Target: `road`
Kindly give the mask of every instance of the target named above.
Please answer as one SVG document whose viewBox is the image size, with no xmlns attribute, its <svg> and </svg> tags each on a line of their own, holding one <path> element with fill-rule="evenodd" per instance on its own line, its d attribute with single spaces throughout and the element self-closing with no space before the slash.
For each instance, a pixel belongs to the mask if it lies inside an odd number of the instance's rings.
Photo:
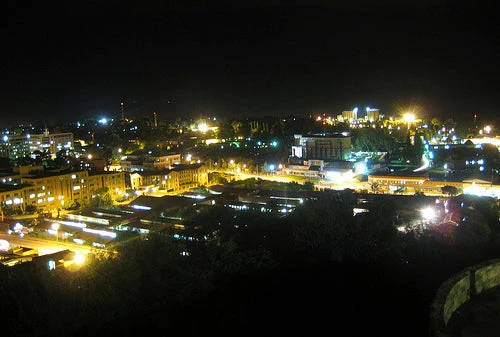
<svg viewBox="0 0 500 337">
<path fill-rule="evenodd" d="M 292 182 L 296 182 L 302 184 L 308 181 L 308 179 L 304 177 L 291 176 L 285 175 L 252 174 L 240 173 L 235 173 L 233 177 L 237 180 L 243 180 L 251 178 L 281 182 L 288 183 Z M 353 182 L 345 182 L 340 184 L 327 181 L 322 179 L 318 182 L 314 182 L 315 189 L 331 189 L 338 190 L 351 189 L 356 190 L 369 189 L 369 185 L 365 182 L 351 181 Z"/>
<path fill-rule="evenodd" d="M 68 249 L 78 253 L 87 254 L 92 250 L 96 250 L 93 248 L 88 246 L 84 246 L 70 243 L 43 239 L 41 238 L 30 236 L 28 235 L 21 238 L 17 235 L 12 235 L 0 233 L 0 239 L 6 240 L 13 246 L 21 246 L 29 248 L 37 249 L 40 256 L 43 255 L 50 254 Z"/>
</svg>

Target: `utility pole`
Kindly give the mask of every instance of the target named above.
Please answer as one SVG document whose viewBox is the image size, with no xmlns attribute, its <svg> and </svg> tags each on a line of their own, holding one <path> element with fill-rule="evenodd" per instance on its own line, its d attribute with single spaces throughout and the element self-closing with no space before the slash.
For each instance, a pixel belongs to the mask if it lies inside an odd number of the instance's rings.
<svg viewBox="0 0 500 337">
<path fill-rule="evenodd" d="M 120 103 L 121 109 L 121 119 L 124 120 L 124 102 L 122 102 Z"/>
<path fill-rule="evenodd" d="M 158 126 L 157 121 L 157 115 L 156 111 L 152 114 L 154 114 L 154 126 L 157 127 Z"/>
</svg>

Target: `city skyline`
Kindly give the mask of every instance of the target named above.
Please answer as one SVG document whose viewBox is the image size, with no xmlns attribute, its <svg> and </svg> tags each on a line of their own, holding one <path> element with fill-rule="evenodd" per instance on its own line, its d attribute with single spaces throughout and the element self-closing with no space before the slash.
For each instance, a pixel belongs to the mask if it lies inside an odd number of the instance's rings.
<svg viewBox="0 0 500 337">
<path fill-rule="evenodd" d="M 146 5 L 114 3 L 99 5 L 81 1 L 71 6 L 58 4 L 28 5 L 11 0 L 4 23 L 6 53 L 1 56 L 0 108 L 3 126 L 19 121 L 54 122 L 100 115 L 120 117 L 120 103 L 125 102 L 125 115 L 151 115 L 155 110 L 162 119 L 189 113 L 227 115 L 263 115 L 305 113 L 338 113 L 358 107 L 372 106 L 388 114 L 408 108 L 417 108 L 423 117 L 466 119 L 476 113 L 483 119 L 495 119 L 495 99 L 498 92 L 496 60 L 499 51 L 492 8 L 471 4 L 463 8 L 432 1 L 396 6 L 395 2 L 385 1 L 376 6 L 360 1 L 347 5 L 330 5 L 317 1 L 305 5 L 274 2 L 267 5 L 247 1 L 240 5 L 192 6 L 152 2 Z"/>
</svg>

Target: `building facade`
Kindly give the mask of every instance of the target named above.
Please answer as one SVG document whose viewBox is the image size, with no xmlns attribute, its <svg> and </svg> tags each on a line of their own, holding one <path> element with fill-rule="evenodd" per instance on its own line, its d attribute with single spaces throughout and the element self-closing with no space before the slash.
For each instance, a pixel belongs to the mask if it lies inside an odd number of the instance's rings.
<svg viewBox="0 0 500 337">
<path fill-rule="evenodd" d="M 294 140 L 295 144 L 292 147 L 292 157 L 302 158 L 307 160 L 314 159 L 327 161 L 338 160 L 347 160 L 352 149 L 351 137 L 349 135 L 337 134 L 305 135 L 306 136 L 300 135 L 294 135 Z"/>
<path fill-rule="evenodd" d="M 177 165 L 172 169 L 157 171 L 148 171 L 134 172 L 130 174 L 130 185 L 133 190 L 143 190 L 149 188 L 155 188 L 167 191 L 174 191 L 190 187 L 195 187 L 209 184 L 208 183 L 208 178 L 207 167 L 203 164 L 183 164 Z"/>
<path fill-rule="evenodd" d="M 21 177 L 22 184 L 14 185 L 2 184 L 0 191 L 0 201 L 4 207 L 15 206 L 20 208 L 24 208 L 29 205 L 44 209 L 51 209 L 64 207 L 66 202 L 72 201 L 73 202 L 88 201 L 97 190 L 107 187 L 114 201 L 119 198 L 125 193 L 125 176 L 123 172 L 100 172 L 78 171 L 80 172 L 60 173 L 39 173 L 26 175 Z"/>
<path fill-rule="evenodd" d="M 37 151 L 50 153 L 54 156 L 58 151 L 66 149 L 68 150 L 73 149 L 73 133 L 56 133 L 52 134 L 46 129 L 43 134 L 32 134 L 28 133 L 7 135 L 3 135 L 0 145 L 0 153 L 4 156 L 14 160 L 19 158 L 32 156 L 33 152 Z"/>
</svg>

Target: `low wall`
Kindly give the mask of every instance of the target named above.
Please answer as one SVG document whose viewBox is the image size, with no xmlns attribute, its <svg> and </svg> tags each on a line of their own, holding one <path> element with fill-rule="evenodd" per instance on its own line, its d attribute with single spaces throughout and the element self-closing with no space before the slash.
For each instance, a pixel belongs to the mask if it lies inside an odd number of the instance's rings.
<svg viewBox="0 0 500 337">
<path fill-rule="evenodd" d="M 430 322 L 430 337 L 451 337 L 451 333 L 447 328 L 449 321 L 457 309 L 472 298 L 487 290 L 500 286 L 500 259 L 492 259 L 478 265 L 469 267 L 455 275 L 443 283 L 441 285 L 437 291 L 431 307 Z"/>
</svg>

